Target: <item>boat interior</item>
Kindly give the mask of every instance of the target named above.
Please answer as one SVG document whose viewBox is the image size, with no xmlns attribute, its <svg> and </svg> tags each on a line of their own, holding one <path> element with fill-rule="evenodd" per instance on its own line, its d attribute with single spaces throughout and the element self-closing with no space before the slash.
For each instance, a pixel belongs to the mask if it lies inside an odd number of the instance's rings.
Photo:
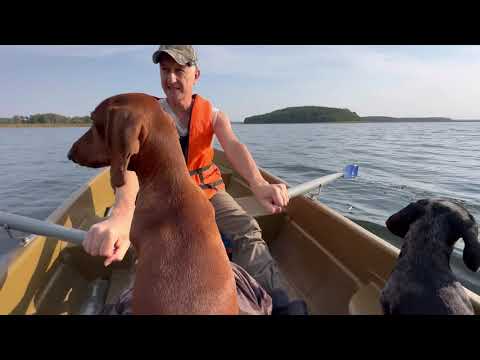
<svg viewBox="0 0 480 360">
<path fill-rule="evenodd" d="M 321 203 L 304 196 L 291 199 L 286 213 L 266 216 L 253 199 L 247 184 L 231 169 L 223 153 L 216 150 L 215 163 L 220 167 L 227 190 L 260 224 L 264 238 L 288 283 L 288 291 L 291 297 L 304 300 L 307 304 L 309 314 L 322 315 L 336 314 L 341 315 L 354 314 L 374 315 L 382 313 L 379 301 L 380 292 L 392 269 L 399 252 L 397 248 Z M 106 305 L 115 305 L 120 293 L 133 281 L 135 258 L 133 249 L 129 250 L 123 261 L 104 267 L 103 258 L 88 256 L 81 247 L 57 239 L 36 236 L 34 240 L 13 252 L 8 265 L 3 267 L 0 274 L 0 314 L 96 314 Z M 66 200 L 47 220 L 64 226 L 87 230 L 91 225 L 104 219 L 113 203 L 114 195 L 111 189 L 108 168 Z M 472 299 L 476 313 L 480 313 L 480 302 L 477 295 L 467 290 Z M 271 183 L 283 181 L 262 170 L 263 177 Z"/>
</svg>

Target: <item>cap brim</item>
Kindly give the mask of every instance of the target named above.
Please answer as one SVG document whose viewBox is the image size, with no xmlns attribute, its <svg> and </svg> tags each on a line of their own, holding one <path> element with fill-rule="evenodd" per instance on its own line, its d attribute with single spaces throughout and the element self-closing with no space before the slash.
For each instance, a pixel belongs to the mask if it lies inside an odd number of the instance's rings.
<svg viewBox="0 0 480 360">
<path fill-rule="evenodd" d="M 158 64 L 160 60 L 160 57 L 161 53 L 165 53 L 169 55 L 171 57 L 179 64 L 183 66 L 187 64 L 188 62 L 184 57 L 184 56 L 178 53 L 173 50 L 158 50 L 152 55 L 152 59 L 154 64 Z"/>
</svg>

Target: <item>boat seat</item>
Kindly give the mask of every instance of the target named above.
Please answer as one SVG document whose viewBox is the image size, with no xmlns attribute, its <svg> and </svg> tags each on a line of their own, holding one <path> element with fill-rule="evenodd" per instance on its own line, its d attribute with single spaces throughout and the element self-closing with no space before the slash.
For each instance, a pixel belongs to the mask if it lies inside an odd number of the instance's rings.
<svg viewBox="0 0 480 360">
<path fill-rule="evenodd" d="M 369 283 L 359 288 L 357 292 L 353 295 L 349 303 L 349 313 L 352 315 L 384 315 L 379 301 L 380 297 L 380 290 L 374 283 Z"/>
</svg>

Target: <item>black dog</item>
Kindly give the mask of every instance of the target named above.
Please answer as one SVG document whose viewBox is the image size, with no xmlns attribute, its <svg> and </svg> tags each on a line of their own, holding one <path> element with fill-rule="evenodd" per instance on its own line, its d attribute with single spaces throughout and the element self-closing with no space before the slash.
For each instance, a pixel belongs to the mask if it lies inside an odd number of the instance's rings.
<svg viewBox="0 0 480 360">
<path fill-rule="evenodd" d="M 471 271 L 476 272 L 480 266 L 480 244 L 478 240 L 478 227 L 472 215 L 462 206 L 449 200 L 439 199 L 424 199 L 411 204 L 390 217 L 386 222 L 386 226 L 391 232 L 405 240 L 395 267 L 381 294 L 381 303 L 385 314 L 474 314 L 473 308 L 468 296 L 465 291 L 452 272 L 449 264 L 454 245 L 460 237 L 464 239 L 463 261 Z"/>
</svg>

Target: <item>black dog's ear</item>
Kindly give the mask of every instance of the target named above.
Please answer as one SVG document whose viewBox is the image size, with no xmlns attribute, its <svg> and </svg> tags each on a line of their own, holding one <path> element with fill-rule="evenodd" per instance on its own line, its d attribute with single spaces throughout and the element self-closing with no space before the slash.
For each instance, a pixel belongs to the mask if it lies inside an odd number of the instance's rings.
<svg viewBox="0 0 480 360">
<path fill-rule="evenodd" d="M 480 267 L 480 244 L 478 240 L 478 227 L 475 221 L 462 233 L 462 237 L 465 244 L 463 252 L 463 260 L 465 264 L 471 271 L 476 272 Z"/>
<path fill-rule="evenodd" d="M 386 225 L 389 230 L 394 234 L 400 237 L 404 238 L 408 231 L 411 224 L 423 215 L 425 214 L 425 209 L 423 204 L 420 200 L 419 202 L 411 203 L 407 206 L 398 212 L 394 214 L 386 221 Z"/>
<path fill-rule="evenodd" d="M 465 207 L 458 203 L 454 202 L 452 203 L 456 206 L 450 206 L 451 212 L 449 218 L 450 224 L 452 225 L 453 235 L 452 240 L 457 241 L 460 237 L 464 240 L 463 260 L 465 264 L 471 271 L 476 272 L 480 267 L 480 243 L 478 240 L 478 226 L 474 218 Z"/>
</svg>

